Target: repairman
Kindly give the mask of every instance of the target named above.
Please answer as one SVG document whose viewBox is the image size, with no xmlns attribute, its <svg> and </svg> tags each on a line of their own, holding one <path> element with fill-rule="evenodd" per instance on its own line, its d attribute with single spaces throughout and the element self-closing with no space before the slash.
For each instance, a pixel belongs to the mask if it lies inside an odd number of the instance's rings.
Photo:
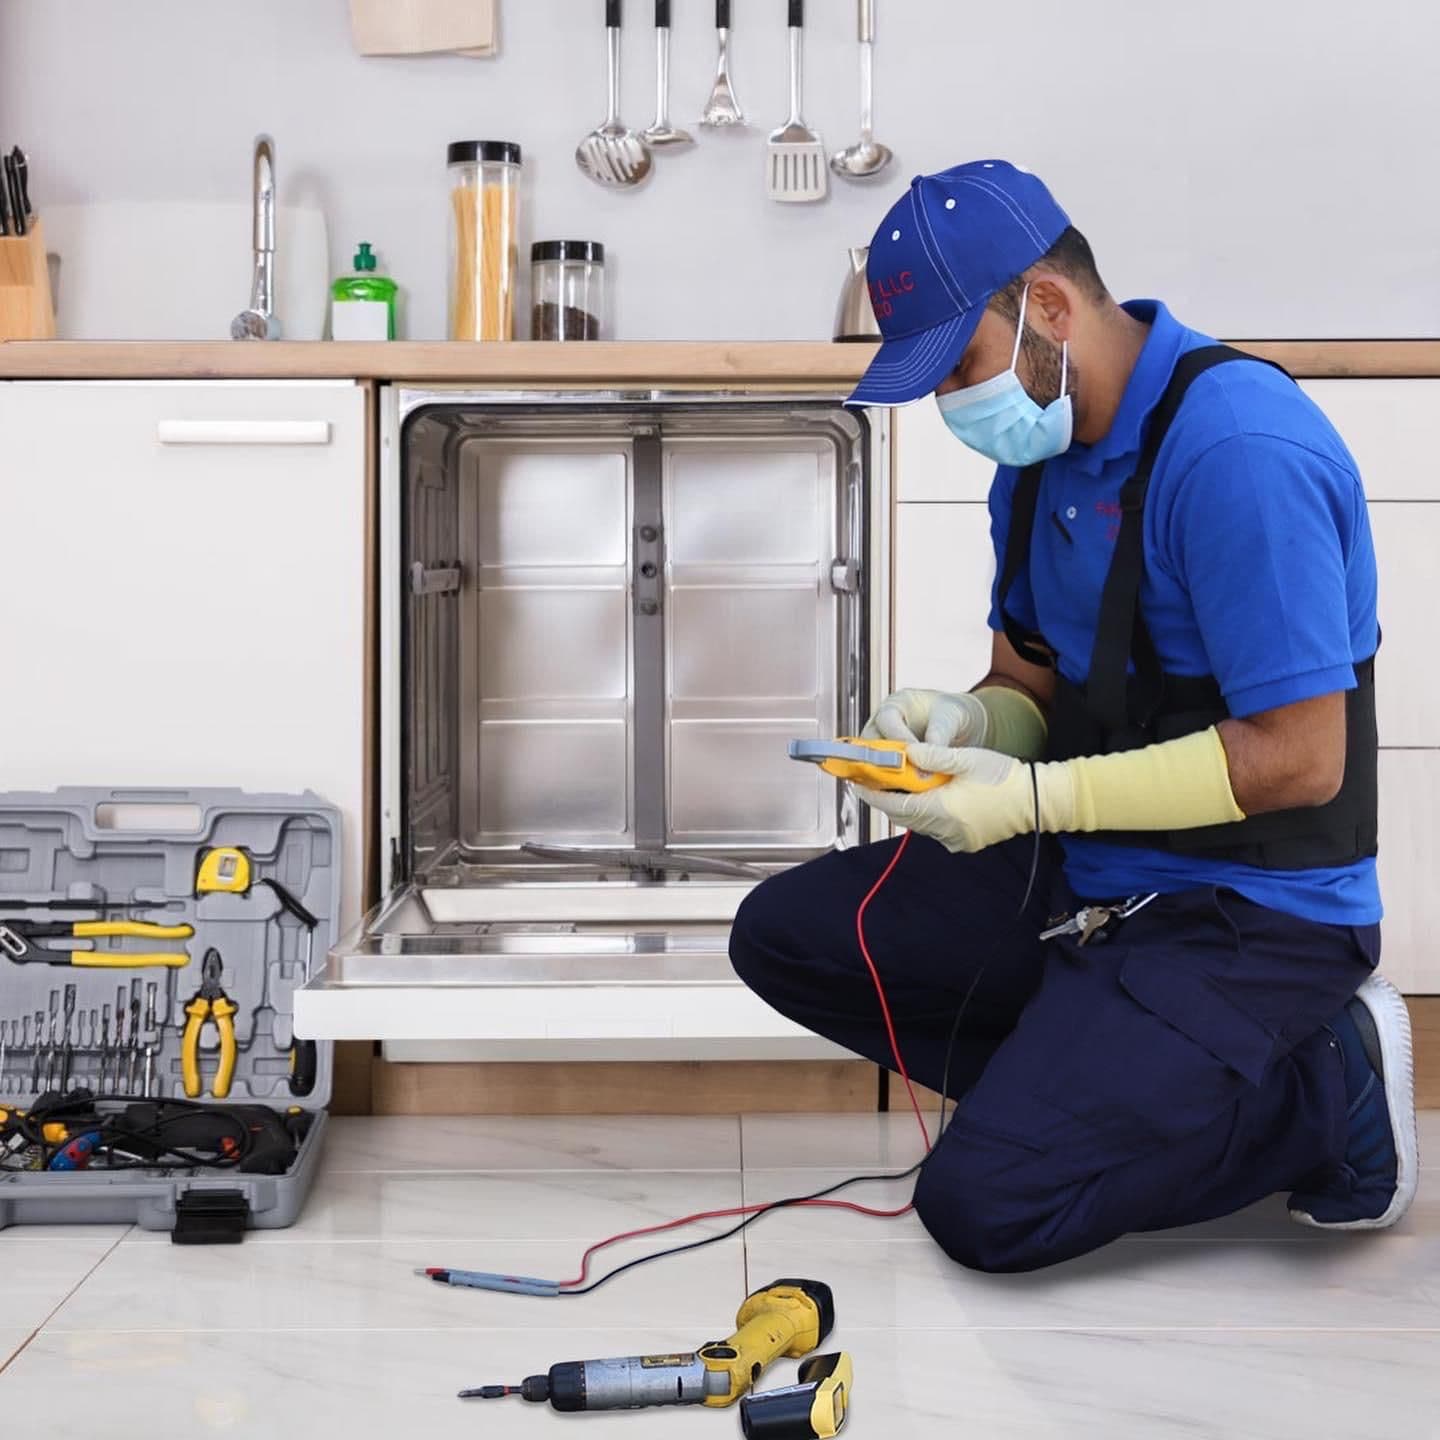
<svg viewBox="0 0 1440 1440">
<path fill-rule="evenodd" d="M 917 1181 L 915 1205 L 930 1234 L 959 1263 L 987 1271 L 1026 1271 L 1078 1256 L 1127 1233 L 1203 1222 L 1282 1191 L 1297 1222 L 1357 1230 L 1394 1225 L 1414 1197 L 1418 1164 L 1409 1019 L 1402 997 L 1378 975 L 1381 905 L 1376 876 L 1376 564 L 1358 467 L 1327 419 L 1286 373 L 1187 328 L 1156 300 L 1114 301 L 1088 244 L 1037 177 L 996 159 L 917 178 L 874 235 L 868 275 L 884 343 L 849 403 L 897 407 L 933 394 L 954 437 L 999 464 L 988 497 L 995 551 L 991 672 L 968 694 L 905 689 L 881 703 L 864 733 L 906 742 L 915 765 L 953 778 L 924 794 L 859 790 L 862 799 L 914 834 L 864 922 L 911 1074 L 939 1089 L 954 1030 L 947 1088 L 959 1106 Z M 883 1066 L 893 1058 L 856 932 L 856 911 L 902 842 L 890 840 L 825 856 L 763 882 L 739 910 L 730 951 L 739 975 L 778 1011 Z M 978 581 L 956 569 L 931 587 L 957 604 Z M 1039 877 L 1020 913 L 1037 844 Z"/>
</svg>

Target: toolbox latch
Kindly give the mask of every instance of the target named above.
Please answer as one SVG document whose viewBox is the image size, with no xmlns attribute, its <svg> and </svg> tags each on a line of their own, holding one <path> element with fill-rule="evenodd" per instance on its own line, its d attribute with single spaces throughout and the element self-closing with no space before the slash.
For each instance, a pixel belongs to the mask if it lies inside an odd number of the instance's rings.
<svg viewBox="0 0 1440 1440">
<path fill-rule="evenodd" d="M 172 1243 L 190 1245 L 237 1244 L 242 1242 L 250 1217 L 250 1206 L 243 1192 L 235 1190 L 199 1189 L 191 1188 L 177 1197 L 175 1225 L 171 1234 Z"/>
</svg>

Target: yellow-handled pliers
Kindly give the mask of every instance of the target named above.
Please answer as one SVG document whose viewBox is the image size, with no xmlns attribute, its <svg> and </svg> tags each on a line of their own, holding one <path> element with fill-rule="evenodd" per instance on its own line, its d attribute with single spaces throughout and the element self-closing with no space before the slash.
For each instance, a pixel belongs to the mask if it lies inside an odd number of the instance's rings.
<svg viewBox="0 0 1440 1440">
<path fill-rule="evenodd" d="M 17 964 L 36 963 L 76 967 L 133 969 L 163 967 L 182 969 L 190 963 L 190 954 L 184 950 L 145 953 L 91 949 L 57 949 L 31 942 L 44 939 L 61 937 L 81 939 L 120 937 L 155 939 L 189 939 L 195 932 L 190 924 L 163 925 L 133 920 L 107 920 L 41 922 L 14 920 L 0 922 L 0 953 Z"/>
<path fill-rule="evenodd" d="M 181 1044 L 182 1077 L 185 1095 L 193 1100 L 202 1093 L 199 1055 L 201 1034 L 208 1021 L 213 1021 L 219 1038 L 219 1064 L 210 1089 L 214 1098 L 225 1099 L 229 1094 L 236 1066 L 237 1050 L 233 1018 L 238 1009 L 221 987 L 222 959 L 219 951 L 211 947 L 203 958 L 201 987 L 185 1006 L 186 1019 Z"/>
</svg>

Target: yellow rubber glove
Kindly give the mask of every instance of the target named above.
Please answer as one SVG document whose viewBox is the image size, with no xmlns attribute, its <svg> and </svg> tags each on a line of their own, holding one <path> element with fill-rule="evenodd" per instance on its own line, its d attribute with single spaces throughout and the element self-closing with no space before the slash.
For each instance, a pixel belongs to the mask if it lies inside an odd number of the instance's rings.
<svg viewBox="0 0 1440 1440">
<path fill-rule="evenodd" d="M 1044 752 L 1048 725 L 1039 707 L 1028 696 L 1006 686 L 987 686 L 968 693 L 955 694 L 927 689 L 903 689 L 888 696 L 862 730 L 862 738 L 878 738 L 943 747 L 982 747 L 1024 759 L 1036 759 Z"/>
<path fill-rule="evenodd" d="M 932 689 L 906 688 L 888 695 L 861 731 L 862 738 L 927 744 L 943 747 L 984 746 L 987 740 L 988 716 L 983 703 L 973 694 L 944 692 Z"/>
<path fill-rule="evenodd" d="M 982 687 L 973 693 L 985 707 L 988 723 L 983 746 L 1023 760 L 1037 760 L 1044 754 L 1048 735 L 1048 723 L 1043 712 L 1028 696 L 1012 688 L 997 685 Z"/>
<path fill-rule="evenodd" d="M 910 745 L 907 753 L 917 768 L 954 776 L 949 784 L 925 793 L 882 792 L 856 787 L 861 798 L 899 825 L 934 838 L 951 851 L 975 852 L 1038 828 L 1045 834 L 1107 830 L 1179 830 L 1245 819 L 1231 791 L 1226 755 L 1218 731 L 1212 727 L 1202 732 L 1133 751 L 1030 765 L 991 750 Z"/>
</svg>

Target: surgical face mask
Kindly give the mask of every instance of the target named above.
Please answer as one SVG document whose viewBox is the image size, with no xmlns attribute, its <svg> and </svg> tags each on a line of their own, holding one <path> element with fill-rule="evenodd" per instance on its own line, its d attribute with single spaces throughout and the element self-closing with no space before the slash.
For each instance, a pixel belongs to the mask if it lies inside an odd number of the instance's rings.
<svg viewBox="0 0 1440 1440">
<path fill-rule="evenodd" d="M 1068 373 L 1068 342 L 1063 342 L 1059 397 L 1042 408 L 1026 391 L 1016 371 L 1025 322 L 1028 284 L 1022 296 L 1016 337 L 1010 367 L 1000 374 L 979 384 L 936 397 L 945 424 L 961 442 L 998 463 L 1021 468 L 1057 456 L 1069 448 L 1072 439 L 1073 417 L 1071 398 L 1066 389 Z"/>
</svg>

